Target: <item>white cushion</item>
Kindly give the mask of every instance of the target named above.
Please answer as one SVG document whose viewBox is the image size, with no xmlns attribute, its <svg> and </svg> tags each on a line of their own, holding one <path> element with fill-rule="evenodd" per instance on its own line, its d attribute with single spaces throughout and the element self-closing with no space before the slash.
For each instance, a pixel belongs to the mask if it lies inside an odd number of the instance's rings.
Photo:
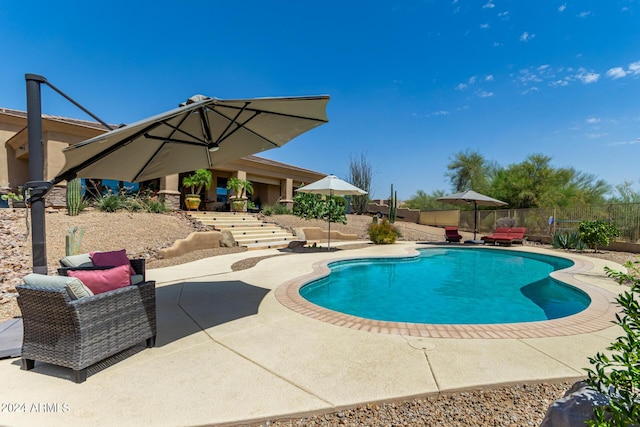
<svg viewBox="0 0 640 427">
<path fill-rule="evenodd" d="M 71 299 L 77 299 L 90 296 L 93 296 L 92 291 L 88 288 L 77 278 L 64 276 L 53 276 L 31 273 L 24 277 L 25 284 L 35 287 L 50 288 L 65 288 Z"/>
</svg>

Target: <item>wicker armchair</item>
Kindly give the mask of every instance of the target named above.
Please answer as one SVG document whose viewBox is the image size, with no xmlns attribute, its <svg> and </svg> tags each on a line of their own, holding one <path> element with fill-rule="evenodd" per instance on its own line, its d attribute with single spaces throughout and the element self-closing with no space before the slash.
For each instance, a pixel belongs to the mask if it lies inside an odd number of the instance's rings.
<svg viewBox="0 0 640 427">
<path fill-rule="evenodd" d="M 137 285 L 132 285 L 73 301 L 65 288 L 34 286 L 25 284 L 16 286 L 19 294 L 18 303 L 22 312 L 24 332 L 22 351 L 22 370 L 34 369 L 35 360 L 73 369 L 75 382 L 80 383 L 86 380 L 88 367 L 94 364 L 146 340 L 147 348 L 155 345 L 156 325 L 155 281 L 146 281 Z"/>
</svg>

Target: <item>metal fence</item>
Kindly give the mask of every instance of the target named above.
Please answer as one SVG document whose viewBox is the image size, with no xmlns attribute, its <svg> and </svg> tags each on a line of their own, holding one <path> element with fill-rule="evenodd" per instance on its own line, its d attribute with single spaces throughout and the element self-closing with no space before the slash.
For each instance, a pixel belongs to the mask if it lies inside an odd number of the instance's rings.
<svg viewBox="0 0 640 427">
<path fill-rule="evenodd" d="M 514 219 L 516 226 L 527 227 L 527 235 L 551 235 L 556 231 L 566 231 L 577 230 L 578 225 L 581 221 L 606 220 L 612 222 L 620 231 L 619 241 L 634 243 L 640 243 L 640 203 L 591 205 L 562 208 L 553 208 L 482 210 L 478 211 L 477 225 L 478 233 L 489 233 L 495 230 L 498 219 L 506 217 Z M 474 217 L 474 211 L 460 211 L 460 230 L 473 231 Z M 553 224 L 549 224 L 549 217 L 553 217 Z"/>
</svg>

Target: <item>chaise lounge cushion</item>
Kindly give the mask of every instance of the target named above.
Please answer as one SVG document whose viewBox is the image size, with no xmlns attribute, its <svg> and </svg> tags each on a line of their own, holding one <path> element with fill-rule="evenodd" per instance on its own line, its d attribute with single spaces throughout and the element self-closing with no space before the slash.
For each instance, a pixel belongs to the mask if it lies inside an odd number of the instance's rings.
<svg viewBox="0 0 640 427">
<path fill-rule="evenodd" d="M 110 269 L 100 270 L 71 270 L 67 272 L 68 276 L 77 278 L 89 288 L 93 293 L 95 295 L 130 285 L 131 283 L 131 277 L 129 273 L 130 267 L 129 265 L 121 265 Z"/>
</svg>

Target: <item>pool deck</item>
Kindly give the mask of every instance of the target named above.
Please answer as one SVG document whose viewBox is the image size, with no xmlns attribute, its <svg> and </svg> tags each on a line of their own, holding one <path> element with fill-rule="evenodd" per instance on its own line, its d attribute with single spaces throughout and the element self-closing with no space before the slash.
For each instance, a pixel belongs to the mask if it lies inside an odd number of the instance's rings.
<svg viewBox="0 0 640 427">
<path fill-rule="evenodd" d="M 19 359 L 1 359 L 0 426 L 46 425 L 51 426 L 173 426 L 222 424 L 245 425 L 261 419 L 285 418 L 308 413 L 333 411 L 339 408 L 366 402 L 393 400 L 516 383 L 572 379 L 584 376 L 583 368 L 590 366 L 587 358 L 604 349 L 621 333 L 611 322 L 614 311 L 609 303 L 622 288 L 604 275 L 603 267 L 623 268 L 615 263 L 575 255 L 574 272 L 561 278 L 596 296 L 598 306 L 565 324 L 538 321 L 534 332 L 503 336 L 493 334 L 504 329 L 499 325 L 474 325 L 475 336 L 457 336 L 454 329 L 432 325 L 417 329 L 410 325 L 382 329 L 372 321 L 361 321 L 355 327 L 337 314 L 288 300 L 292 290 L 315 271 L 321 272 L 327 261 L 349 257 L 402 256 L 429 245 L 401 243 L 335 252 L 285 254 L 276 250 L 253 251 L 216 257 L 174 267 L 148 270 L 147 277 L 157 281 L 158 340 L 156 348 L 136 350 L 113 366 L 91 368 L 86 383 L 74 384 L 70 370 L 36 362 L 35 370 L 21 372 Z M 230 266 L 239 259 L 276 254 L 247 270 L 232 272 Z M 529 246 L 504 249 L 556 254 Z"/>
</svg>

